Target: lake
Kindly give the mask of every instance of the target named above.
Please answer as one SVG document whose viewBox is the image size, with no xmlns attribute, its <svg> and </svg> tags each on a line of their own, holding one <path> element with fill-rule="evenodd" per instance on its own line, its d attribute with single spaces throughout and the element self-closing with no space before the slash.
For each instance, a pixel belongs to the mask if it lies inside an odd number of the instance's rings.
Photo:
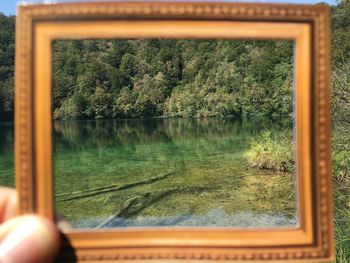
<svg viewBox="0 0 350 263">
<path fill-rule="evenodd" d="M 220 118 L 195 119 L 191 118 L 174 118 L 168 119 L 73 121 L 54 121 L 54 150 L 55 205 L 57 212 L 68 220 L 73 227 L 80 228 L 157 226 L 215 226 L 257 228 L 285 226 L 295 226 L 297 222 L 295 199 L 295 174 L 254 168 L 250 167 L 245 158 L 245 153 L 250 148 L 250 140 L 266 130 L 276 132 L 293 128 L 290 119 L 285 121 L 254 118 L 248 119 Z M 1 147 L 1 184 L 10 186 L 13 182 L 12 154 L 13 126 L 1 124 Z"/>
<path fill-rule="evenodd" d="M 14 128 L 13 123 L 0 123 L 0 185 L 5 186 L 13 187 L 15 183 L 14 182 Z"/>
</svg>

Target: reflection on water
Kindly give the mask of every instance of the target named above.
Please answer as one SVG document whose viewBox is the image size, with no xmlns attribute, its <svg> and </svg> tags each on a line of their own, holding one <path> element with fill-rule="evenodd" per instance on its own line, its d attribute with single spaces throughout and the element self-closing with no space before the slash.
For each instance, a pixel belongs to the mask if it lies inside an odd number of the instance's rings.
<svg viewBox="0 0 350 263">
<path fill-rule="evenodd" d="M 78 121 L 54 122 L 54 162 L 56 206 L 57 212 L 67 218 L 75 228 L 143 226 L 212 226 L 257 227 L 289 226 L 296 224 L 294 175 L 250 168 L 247 164 L 244 155 L 249 146 L 249 139 L 267 129 L 277 131 L 292 127 L 290 120 L 281 121 L 260 119 L 236 120 L 231 118 L 217 119 L 178 119 Z"/>
</svg>

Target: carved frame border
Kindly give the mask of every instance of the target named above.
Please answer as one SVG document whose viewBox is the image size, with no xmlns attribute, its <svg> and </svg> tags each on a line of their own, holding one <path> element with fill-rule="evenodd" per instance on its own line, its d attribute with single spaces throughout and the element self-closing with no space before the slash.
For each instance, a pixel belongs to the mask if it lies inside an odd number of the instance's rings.
<svg viewBox="0 0 350 263">
<path fill-rule="evenodd" d="M 256 261 L 279 260 L 296 260 L 309 261 L 332 260 L 334 256 L 331 167 L 330 124 L 329 57 L 329 7 L 324 5 L 311 6 L 301 5 L 222 3 L 184 3 L 144 2 L 136 3 L 114 2 L 102 3 L 85 3 L 20 6 L 17 20 L 16 31 L 16 101 L 15 108 L 16 112 L 15 127 L 16 178 L 19 197 L 19 214 L 37 212 L 35 192 L 34 157 L 33 152 L 35 147 L 33 141 L 35 132 L 34 125 L 33 85 L 34 81 L 33 70 L 34 28 L 36 21 L 72 21 L 76 19 L 100 19 L 108 17 L 114 19 L 169 19 L 212 20 L 262 21 L 305 23 L 312 25 L 312 115 L 313 179 L 313 187 L 315 211 L 315 238 L 312 246 L 295 250 L 281 249 L 257 249 L 253 247 L 239 250 L 224 247 L 195 249 L 187 247 L 156 247 L 152 248 L 140 247 L 136 248 L 128 247 L 115 249 L 105 248 L 82 250 L 74 251 L 75 255 L 67 249 L 60 254 L 60 260 L 66 262 L 75 258 L 80 261 L 96 261 L 154 259 L 230 260 L 252 260 Z"/>
</svg>

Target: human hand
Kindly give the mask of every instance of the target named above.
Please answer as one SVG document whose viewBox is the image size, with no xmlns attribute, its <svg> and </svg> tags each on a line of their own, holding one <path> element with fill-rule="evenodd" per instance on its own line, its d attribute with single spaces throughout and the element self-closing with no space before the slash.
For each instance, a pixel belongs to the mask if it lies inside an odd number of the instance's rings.
<svg viewBox="0 0 350 263">
<path fill-rule="evenodd" d="M 17 200 L 15 190 L 8 188 L 0 187 L 0 263 L 44 263 L 53 262 L 59 248 L 60 235 L 55 225 L 47 219 L 38 216 L 30 215 L 16 217 L 16 212 Z"/>
</svg>

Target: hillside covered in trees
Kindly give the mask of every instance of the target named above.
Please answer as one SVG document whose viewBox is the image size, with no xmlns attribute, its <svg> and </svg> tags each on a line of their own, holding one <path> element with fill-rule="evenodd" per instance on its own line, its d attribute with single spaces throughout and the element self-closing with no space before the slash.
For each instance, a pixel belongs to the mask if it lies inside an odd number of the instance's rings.
<svg viewBox="0 0 350 263">
<path fill-rule="evenodd" d="M 13 114 L 14 100 L 13 96 L 14 84 L 14 69 L 15 47 L 15 17 L 13 16 L 8 17 L 1 13 L 0 14 L 0 120 L 13 120 Z"/>
<path fill-rule="evenodd" d="M 150 40 L 135 39 L 137 40 L 104 40 L 58 41 L 54 44 L 54 118 L 59 119 L 139 118 L 154 116 L 166 116 L 199 117 L 237 115 L 277 115 L 289 113 L 292 111 L 293 52 L 293 43 L 277 41 L 196 40 L 154 39 Z"/>
<path fill-rule="evenodd" d="M 197 116 L 256 115 L 289 114 L 291 110 L 291 88 L 293 76 L 292 61 L 292 43 L 286 42 L 258 41 L 168 40 L 86 40 L 82 41 L 57 41 L 54 45 L 54 118 L 61 119 L 133 118 L 155 116 Z M 333 115 L 334 119 L 345 120 L 349 109 L 349 101 L 350 41 L 349 17 L 350 13 L 350 1 L 342 1 L 332 9 Z M 14 46 L 15 16 L 8 17 L 0 13 L 0 120 L 13 120 L 14 54 Z"/>
<path fill-rule="evenodd" d="M 53 44 L 53 107 L 53 118 L 61 119 L 141 118 L 159 116 L 202 117 L 236 115 L 279 115 L 290 114 L 292 110 L 293 54 L 293 43 L 288 41 L 187 40 L 163 39 L 144 40 L 139 38 L 131 40 L 95 40 L 57 41 Z M 1 66 L 0 115 L 2 119 L 9 120 L 13 118 L 14 25 L 14 17 L 0 16 L 1 25 L 0 53 L 1 61 L 7 61 Z"/>
</svg>

